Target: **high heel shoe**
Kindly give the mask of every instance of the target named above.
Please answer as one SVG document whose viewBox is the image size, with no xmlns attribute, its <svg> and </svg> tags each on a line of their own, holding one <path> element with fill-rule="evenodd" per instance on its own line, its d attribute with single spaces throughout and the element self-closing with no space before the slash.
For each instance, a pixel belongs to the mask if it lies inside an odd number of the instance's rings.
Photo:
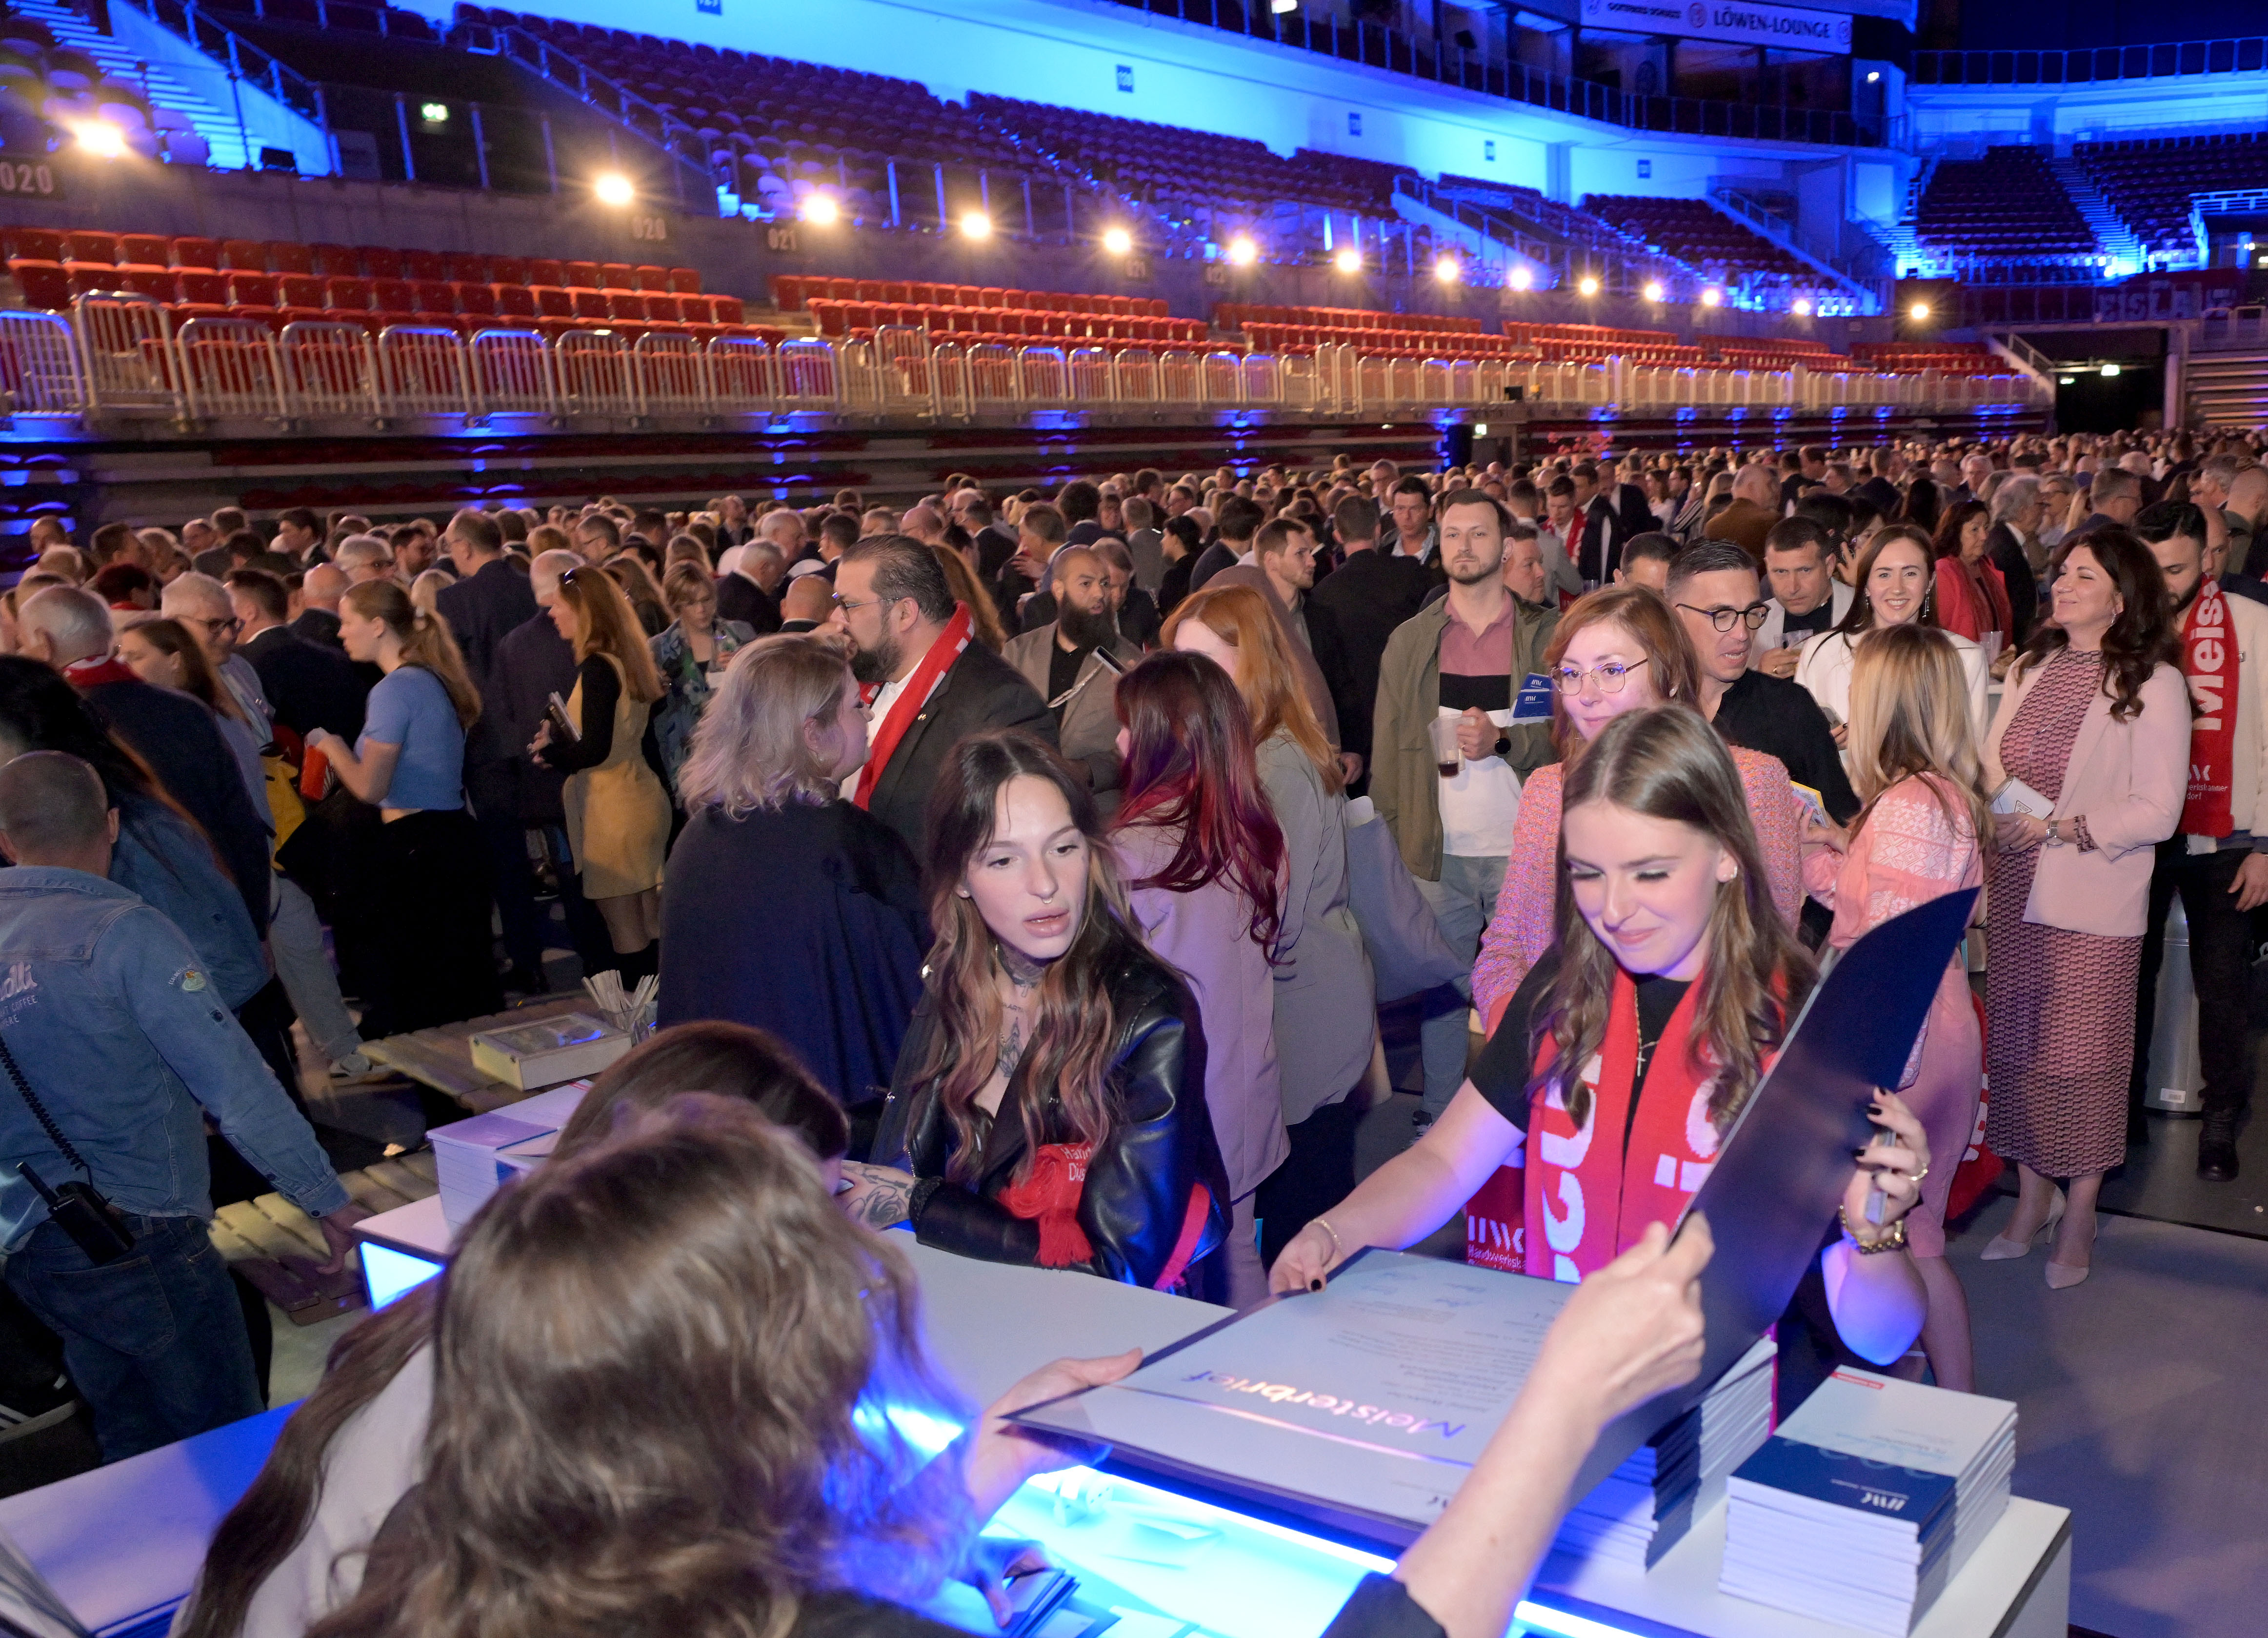
<svg viewBox="0 0 2268 1638">
<path fill-rule="evenodd" d="M 2038 1229 L 2023 1241 L 1997 1235 L 1990 1240 L 1980 1254 L 1980 1260 L 2008 1260 L 2025 1257 L 2042 1235 L 2053 1230 L 2064 1215 L 2068 1202 L 2064 1192 L 2059 1189 L 2055 1191 L 2049 1213 Z"/>
<path fill-rule="evenodd" d="M 2043 1272 L 2046 1284 L 2051 1289 L 2060 1290 L 2074 1287 L 2085 1281 L 2091 1272 L 2091 1250 L 2095 1237 L 2091 1234 L 2089 1241 L 2089 1265 L 2073 1265 L 2056 1262 L 2051 1257 L 2044 1262 Z"/>
</svg>

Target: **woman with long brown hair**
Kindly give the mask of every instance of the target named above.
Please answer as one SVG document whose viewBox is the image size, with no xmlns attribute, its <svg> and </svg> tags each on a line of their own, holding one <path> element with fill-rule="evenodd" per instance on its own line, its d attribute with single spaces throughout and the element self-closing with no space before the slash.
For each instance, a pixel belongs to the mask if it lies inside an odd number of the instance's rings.
<svg viewBox="0 0 2268 1638">
<path fill-rule="evenodd" d="M 1079 1269 L 1128 1283 L 1175 1290 L 1222 1238 L 1228 1218 L 1228 1189 L 1198 1073 L 1204 1043 L 1189 988 L 1141 940 L 1084 778 L 1041 741 L 1012 730 L 969 735 L 951 750 L 930 806 L 925 865 L 934 933 L 926 989 L 902 1050 L 873 1152 L 879 1164 L 845 1166 L 855 1184 L 844 1205 L 874 1227 L 909 1221 L 922 1243 L 988 1260 Z"/>
<path fill-rule="evenodd" d="M 1848 764 L 1852 680 L 1858 645 L 1872 631 L 1905 624 L 1940 630 L 1933 537 L 1914 524 L 1895 522 L 1880 529 L 1859 553 L 1850 578 L 1857 594 L 1843 620 L 1835 628 L 1809 638 L 1803 646 L 1794 678 L 1822 708 Z M 1980 739 L 1989 720 L 1988 690 L 1991 671 L 1980 646 L 1965 636 L 1947 632 L 1962 668 L 1974 734 Z"/>
<path fill-rule="evenodd" d="M 1875 926 L 1929 900 L 1983 884 L 1984 856 L 1992 833 L 1977 748 L 1966 705 L 1966 680 L 1948 634 L 1911 623 L 1884 628 L 1859 645 L 1852 678 L 1850 760 L 1853 787 L 1862 803 L 1834 882 L 1817 895 L 1835 911 L 1827 943 L 1845 950 Z M 1950 1158 L 1964 1153 L 1974 1127 L 1983 1082 L 1981 1019 L 1967 973 L 1965 949 L 1949 958 L 1928 1017 L 1896 1088 L 1926 1131 L 1932 1153 L 1948 1157 L 1906 1220 L 1910 1250 L 1927 1297 L 1921 1341 L 1938 1386 L 1974 1392 L 1973 1355 L 1965 1295 L 1945 1254 L 1944 1215 L 1955 1168 Z"/>
<path fill-rule="evenodd" d="M 1206 1098 L 1226 1166 L 1234 1214 L 1227 1265 L 1230 1302 L 1242 1308 L 1265 1296 L 1265 1268 L 1255 1247 L 1256 1191 L 1289 1154 L 1273 1024 L 1273 956 L 1284 925 L 1284 837 L 1261 786 L 1250 720 L 1234 681 L 1216 663 L 1196 653 L 1163 652 L 1149 656 L 1118 682 L 1116 698 L 1126 794 L 1111 834 L 1137 926 L 1152 948 L 1190 983 L 1204 1027 Z"/>
<path fill-rule="evenodd" d="M 444 617 L 416 610 L 398 583 L 372 580 L 350 588 L 341 601 L 341 638 L 351 660 L 378 664 L 383 675 L 368 697 L 363 733 L 354 745 L 319 727 L 307 736 L 352 795 L 379 808 L 382 820 L 360 882 L 379 951 L 370 982 L 382 988 L 362 1027 L 367 1039 L 499 1011 L 504 1002 L 490 932 L 490 874 L 486 845 L 465 804 L 463 771 L 466 734 L 482 706 Z"/>
<path fill-rule="evenodd" d="M 1308 705 L 1278 622 L 1263 594 L 1248 587 L 1213 585 L 1180 604 L 1160 636 L 1164 647 L 1209 657 L 1226 670 L 1245 702 L 1256 746 L 1256 777 L 1285 840 L 1282 922 L 1272 949 L 1272 1021 L 1289 1155 L 1254 1197 L 1263 1266 L 1313 1217 L 1354 1186 L 1354 1131 L 1371 1100 L 1356 1093 L 1385 1081 L 1376 1022 L 1374 980 L 1366 948 L 1350 906 L 1341 768 Z"/>
<path fill-rule="evenodd" d="M 1933 536 L 1933 582 L 1938 622 L 1944 629 L 1985 647 L 2007 645 L 2012 634 L 2013 620 L 2005 578 L 1987 553 L 1992 525 L 1989 505 L 1980 498 L 1958 503 L 1947 508 Z"/>
<path fill-rule="evenodd" d="M 255 812 L 266 816 L 270 811 L 265 765 L 262 760 L 263 740 L 247 719 L 232 690 L 223 683 L 201 644 L 178 620 L 150 615 L 128 623 L 118 631 L 118 660 L 144 682 L 188 694 L 210 710 L 234 757 Z"/>
<path fill-rule="evenodd" d="M 1730 751 L 1696 710 L 1679 704 L 1626 713 L 1610 721 L 1567 767 L 1556 861 L 1557 941 L 1521 981 L 1469 1078 L 1427 1133 L 1299 1236 L 1270 1273 L 1277 1291 L 1302 1290 L 1365 1246 L 1404 1247 L 1438 1230 L 1511 1158 L 1524 1149 L 1525 1273 L 1572 1283 L 1605 1269 L 1652 1224 L 1675 1224 L 1714 1159 L 1720 1140 L 1761 1081 L 1810 988 L 1815 970 L 1769 890 L 1742 783 Z M 1845 1191 L 1841 1234 L 1822 1223 L 1828 1243 L 1781 1324 L 1783 1413 L 1806 1395 L 1843 1345 L 1877 1366 L 1902 1357 L 1923 1323 L 1923 1288 L 1903 1248 L 1902 1218 L 1913 1206 L 1931 1155 L 1922 1126 L 1894 1093 L 1882 1092 L 1874 1118 L 1900 1143 L 1865 1149 Z M 1878 1225 L 1867 1214 L 1876 1189 L 1884 1205 Z"/>
<path fill-rule="evenodd" d="M 1553 735 L 1565 760 L 1540 767 L 1524 781 L 1505 880 L 1472 972 L 1473 1003 L 1491 1029 L 1521 980 L 1554 940 L 1557 884 L 1554 851 L 1561 818 L 1562 789 L 1568 767 L 1581 749 L 1621 715 L 1670 702 L 1692 704 L 1698 698 L 1698 663 L 1679 617 L 1660 594 L 1645 586 L 1625 583 L 1588 593 L 1562 614 L 1545 653 L 1545 668 L 1555 682 Z M 1785 766 L 1775 757 L 1743 747 L 1730 750 L 1748 796 L 1751 824 L 1758 838 L 1771 898 L 1787 926 L 1795 926 L 1802 897 L 1803 814 Z"/>
<path fill-rule="evenodd" d="M 1990 1074 L 1989 1143 L 2019 1165 L 2020 1201 L 2006 1231 L 1984 1248 L 1987 1260 L 2022 1257 L 2038 1235 L 2062 1221 L 2043 1277 L 2052 1289 L 2078 1285 L 2089 1273 L 2101 1177 L 2124 1160 L 2126 1103 L 2137 985 L 2156 845 L 2177 830 L 2189 787 L 2192 715 L 2164 577 L 2149 549 L 2124 529 L 2104 528 L 2065 543 L 2051 559 L 2051 610 L 2013 666 L 1984 751 L 1987 786 L 2016 797 L 1996 818 L 1999 848 L 1988 874 Z"/>
<path fill-rule="evenodd" d="M 659 970 L 659 891 L 672 818 L 670 801 L 648 749 L 651 710 L 665 693 L 647 640 L 616 583 L 602 572 L 585 566 L 563 570 L 549 613 L 560 635 L 575 646 L 578 679 L 563 713 L 574 738 L 556 739 L 549 720 L 539 727 L 529 754 L 567 777 L 563 793 L 569 842 L 584 894 L 600 911 L 625 988 Z"/>
</svg>

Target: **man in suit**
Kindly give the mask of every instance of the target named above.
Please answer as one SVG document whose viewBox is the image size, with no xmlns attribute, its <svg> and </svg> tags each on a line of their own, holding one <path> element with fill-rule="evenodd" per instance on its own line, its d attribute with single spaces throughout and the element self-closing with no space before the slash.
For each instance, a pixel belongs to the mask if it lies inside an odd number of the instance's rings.
<svg viewBox="0 0 2268 1638">
<path fill-rule="evenodd" d="M 1906 464 L 1903 454 L 1894 446 L 1874 451 L 1870 464 L 1872 476 L 1858 486 L 1856 493 L 1872 504 L 1878 514 L 1886 517 L 1896 517 L 1904 500 L 1896 481 L 1902 474 Z"/>
<path fill-rule="evenodd" d="M 2002 483 L 1989 505 L 1992 524 L 1984 546 L 1988 558 L 2001 572 L 2009 602 L 2013 631 L 2007 635 L 2010 646 L 2021 646 L 2029 636 L 2038 613 L 2039 588 L 2031 557 L 2045 510 L 2036 476 L 2014 474 Z"/>
<path fill-rule="evenodd" d="M 826 626 L 832 612 L 833 585 L 823 575 L 811 574 L 789 579 L 781 600 L 782 623 L 780 630 L 783 634 L 808 633 Z"/>
<path fill-rule="evenodd" d="M 339 604 L 350 583 L 344 572 L 332 563 L 323 563 L 308 569 L 301 585 L 302 613 L 289 623 L 294 634 L 310 642 L 343 653 L 343 643 L 340 634 Z"/>
<path fill-rule="evenodd" d="M 1660 528 L 1659 520 L 1654 517 L 1642 485 L 1621 480 L 1617 458 L 1602 454 L 1595 460 L 1600 493 L 1611 503 L 1619 528 L 1624 539 Z"/>
<path fill-rule="evenodd" d="M 778 550 L 768 541 L 759 540 L 725 550 L 719 561 L 716 589 L 718 619 L 747 623 L 759 637 L 778 631 L 783 617 L 777 597 L 780 583 L 787 578 L 787 564 Z"/>
<path fill-rule="evenodd" d="M 1416 559 L 1387 553 L 1378 548 L 1379 509 L 1373 501 L 1357 493 L 1339 501 L 1332 518 L 1344 558 L 1338 568 L 1318 582 L 1307 597 L 1310 609 L 1326 611 L 1335 624 L 1346 657 L 1351 688 L 1362 708 L 1342 718 L 1342 749 L 1368 761 L 1372 749 L 1370 703 L 1376 697 L 1381 657 L 1394 630 L 1419 611 L 1430 588 L 1430 577 Z"/>
<path fill-rule="evenodd" d="M 495 893 L 512 971 L 506 986 L 530 994 L 544 990 L 541 963 L 543 941 L 517 793 L 526 742 L 512 743 L 495 713 L 485 710 L 468 734 L 465 760 L 466 790 L 490 855 Z M 437 608 L 447 623 L 483 701 L 500 692 L 496 666 L 502 639 L 537 615 L 537 606 L 528 580 L 503 557 L 503 535 L 491 516 L 466 509 L 452 518 L 446 535 L 446 548 L 460 578 L 437 597 Z"/>
<path fill-rule="evenodd" d="M 1778 483 L 1766 465 L 1752 463 L 1741 467 L 1732 480 L 1733 500 L 1705 525 L 1704 535 L 1706 539 L 1729 541 L 1745 547 L 1756 559 L 1762 561 L 1765 536 L 1780 517 Z"/>
<path fill-rule="evenodd" d="M 1310 602 L 1317 548 L 1314 535 L 1296 518 L 1279 518 L 1265 525 L 1255 537 L 1255 563 L 1224 571 L 1213 582 L 1218 586 L 1246 585 L 1265 597 L 1283 632 L 1305 695 L 1328 742 L 1343 753 L 1342 712 L 1364 712 L 1364 705 L 1355 696 L 1352 669 L 1334 616 Z M 1362 771 L 1359 763 L 1347 770 L 1349 778 Z"/>
<path fill-rule="evenodd" d="M 2068 541 L 2104 528 L 2127 528 L 2143 505 L 2140 481 L 2135 474 L 2114 466 L 2095 473 L 2088 493 L 2093 509 L 2065 538 Z"/>
<path fill-rule="evenodd" d="M 1782 520 L 1766 535 L 1765 568 L 1771 592 L 1764 623 L 1753 637 L 1748 665 L 1774 678 L 1792 681 L 1803 646 L 1810 638 L 1840 625 L 1856 595 L 1853 588 L 1831 574 L 1831 553 L 1825 528 L 1812 518 L 1798 516 Z"/>
<path fill-rule="evenodd" d="M 1394 479 L 1386 501 L 1391 522 L 1380 540 L 1380 550 L 1419 562 L 1431 570 L 1439 564 L 1438 533 L 1434 527 L 1432 497 L 1423 479 L 1414 476 Z"/>
<path fill-rule="evenodd" d="M 1573 555 L 1579 574 L 1587 586 L 1611 584 L 1620 563 L 1622 547 L 1628 537 L 1611 495 L 1601 490 L 1601 470 L 1592 461 L 1579 462 L 1569 472 L 1580 531 Z"/>
<path fill-rule="evenodd" d="M 1230 495 L 1220 503 L 1217 522 L 1218 538 L 1200 554 L 1191 573 L 1189 590 L 1201 590 L 1211 579 L 1223 570 L 1249 558 L 1253 538 L 1266 516 L 1258 504 L 1242 496 Z"/>
<path fill-rule="evenodd" d="M 859 540 L 838 561 L 831 627 L 850 638 L 854 676 L 876 690 L 869 703 L 871 756 L 868 766 L 847 782 L 846 794 L 893 829 L 921 856 L 927 802 L 949 751 L 965 735 L 996 728 L 1020 727 L 1053 744 L 1057 734 L 1043 698 L 1016 668 L 976 642 L 961 616 L 942 567 L 930 550 L 903 535 L 886 535 Z"/>
<path fill-rule="evenodd" d="M 1042 697 L 1057 727 L 1058 744 L 1067 760 L 1084 771 L 1106 817 L 1116 811 L 1122 771 L 1116 744 L 1118 727 L 1114 705 L 1116 677 L 1141 660 L 1141 650 L 1121 636 L 1112 617 L 1108 566 L 1094 547 L 1068 546 L 1057 554 L 1051 567 L 1051 586 L 1058 611 L 1056 621 L 1010 639 L 1001 654 Z"/>
<path fill-rule="evenodd" d="M 288 609 L 288 594 L 282 581 L 262 570 L 233 571 L 226 582 L 231 604 L 239 623 L 236 651 L 250 663 L 273 710 L 273 720 L 303 737 L 318 726 L 351 742 L 360 734 L 369 687 L 342 652 L 302 638 L 283 622 Z"/>
</svg>

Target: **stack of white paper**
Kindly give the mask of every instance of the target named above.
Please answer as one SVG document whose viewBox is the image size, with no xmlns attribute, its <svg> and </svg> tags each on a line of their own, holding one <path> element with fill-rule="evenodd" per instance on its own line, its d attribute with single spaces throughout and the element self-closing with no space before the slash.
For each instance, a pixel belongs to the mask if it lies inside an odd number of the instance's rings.
<svg viewBox="0 0 2268 1638">
<path fill-rule="evenodd" d="M 1703 1400 L 1668 1426 L 1571 1509 L 1554 1546 L 1556 1552 L 1646 1568 L 1683 1538 L 1695 1516 L 1713 1503 L 1730 1472 L 1770 1435 L 1775 1345 L 1762 1339 L 1719 1380 Z"/>
<path fill-rule="evenodd" d="M 1997 1523 L 2008 1501 L 2017 1408 L 2013 1403 L 1913 1384 L 1859 1369 L 1837 1371 L 1730 1479 L 1722 1591 L 1795 1612 L 1902 1638 Z"/>
<path fill-rule="evenodd" d="M 437 1180 L 445 1218 L 453 1229 L 461 1228 L 505 1180 L 525 1171 L 550 1153 L 559 1130 L 568 1121 L 589 1088 L 589 1081 L 578 1081 L 482 1116 L 432 1129 L 428 1133 L 435 1155 Z"/>
</svg>

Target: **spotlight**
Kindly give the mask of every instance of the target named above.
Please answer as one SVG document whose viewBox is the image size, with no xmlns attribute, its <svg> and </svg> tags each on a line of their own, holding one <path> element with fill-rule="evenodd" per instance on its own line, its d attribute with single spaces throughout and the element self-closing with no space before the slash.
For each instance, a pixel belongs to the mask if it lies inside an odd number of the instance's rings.
<svg viewBox="0 0 2268 1638">
<path fill-rule="evenodd" d="M 1533 281 L 1533 274 L 1528 265 L 1514 265 L 1510 273 L 1508 282 L 1514 290 L 1525 291 L 1530 288 Z"/>
<path fill-rule="evenodd" d="M 108 121 L 96 120 L 79 125 L 75 131 L 78 145 L 96 157 L 107 159 L 114 159 L 124 156 L 128 151 L 124 133 L 119 126 Z"/>
<path fill-rule="evenodd" d="M 968 210 L 961 217 L 958 224 L 960 231 L 964 237 L 975 240 L 982 240 L 989 238 L 993 231 L 993 225 L 989 217 L 981 210 Z"/>
<path fill-rule="evenodd" d="M 1230 243 L 1227 248 L 1227 258 L 1231 264 L 1241 267 L 1248 267 L 1256 263 L 1258 257 L 1258 249 L 1256 242 L 1248 236 L 1240 235 Z"/>
<path fill-rule="evenodd" d="M 1650 302 L 1658 303 L 1663 300 L 1666 293 L 1663 284 L 1659 281 L 1649 281 L 1644 285 L 1642 292 L 1645 299 Z"/>
<path fill-rule="evenodd" d="M 1351 246 L 1337 250 L 1333 258 L 1333 265 L 1340 273 L 1351 275 L 1359 273 L 1363 265 L 1360 252 Z"/>
<path fill-rule="evenodd" d="M 1916 322 L 1926 321 L 1931 315 L 1931 308 L 1926 302 L 1916 301 L 1908 309 L 1908 317 Z"/>
<path fill-rule="evenodd" d="M 1600 290 L 1600 281 L 1594 276 L 1586 275 L 1580 280 L 1579 285 L 1580 292 L 1586 297 L 1595 296 Z"/>
<path fill-rule="evenodd" d="M 1867 84 L 1876 84 L 1880 82 L 1881 76 L 1879 71 L 1869 71 L 1867 77 Z"/>
<path fill-rule="evenodd" d="M 1796 317 L 1808 317 L 1813 314 L 1814 308 L 1811 300 L 1808 298 L 1798 298 L 1792 303 L 1792 311 Z"/>
<path fill-rule="evenodd" d="M 1433 276 L 1439 284 L 1452 284 L 1458 283 L 1462 276 L 1461 265 L 1454 256 L 1445 255 L 1438 258 L 1433 266 Z"/>
<path fill-rule="evenodd" d="M 421 118 L 425 122 L 434 124 L 446 123 L 450 116 L 446 103 L 437 101 L 427 101 L 421 104 L 420 110 Z"/>
<path fill-rule="evenodd" d="M 1722 291 L 1714 286 L 1703 289 L 1700 298 L 1703 306 L 1713 308 L 1720 305 L 1722 300 Z"/>
<path fill-rule="evenodd" d="M 2102 378 L 2116 378 L 2121 373 L 2121 366 L 2115 363 L 2106 363 L 2101 366 L 2100 373 Z"/>
<path fill-rule="evenodd" d="M 1299 0 L 1270 0 L 1270 9 L 1272 15 L 1284 15 L 1298 10 Z"/>
<path fill-rule="evenodd" d="M 2075 384 L 2075 377 L 2069 375 L 2064 375 L 2058 378 L 2059 385 L 2068 386 Z"/>
<path fill-rule="evenodd" d="M 840 206 L 832 196 L 823 192 L 814 192 L 805 199 L 799 211 L 800 218 L 807 224 L 824 226 L 836 223 L 840 217 Z"/>
<path fill-rule="evenodd" d="M 1112 255 L 1123 255 L 1130 252 L 1133 247 L 1132 235 L 1129 230 L 1122 226 L 1114 226 L 1106 230 L 1103 238 L 1104 248 Z"/>
<path fill-rule="evenodd" d="M 636 188 L 629 177 L 618 172 L 608 172 L 599 175 L 593 181 L 593 195 L 600 203 L 612 207 L 625 207 L 636 199 Z"/>
</svg>

